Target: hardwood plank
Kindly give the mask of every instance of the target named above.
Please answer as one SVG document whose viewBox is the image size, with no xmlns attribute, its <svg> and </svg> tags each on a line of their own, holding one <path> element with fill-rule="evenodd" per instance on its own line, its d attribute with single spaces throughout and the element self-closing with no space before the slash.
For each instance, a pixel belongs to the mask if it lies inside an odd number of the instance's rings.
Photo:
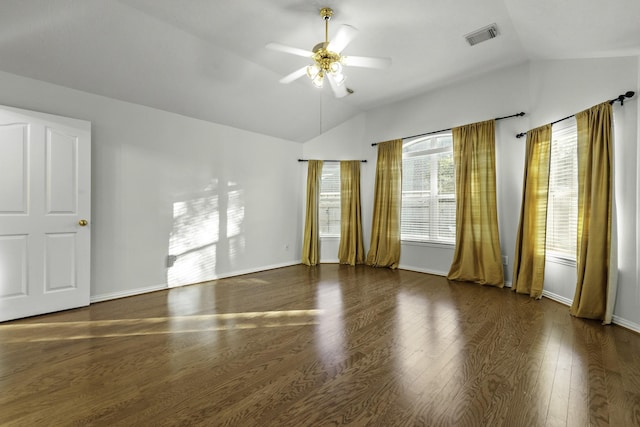
<svg viewBox="0 0 640 427">
<path fill-rule="evenodd" d="M 548 300 L 536 301 L 508 290 L 455 282 L 427 274 L 356 266 L 322 265 L 316 268 L 295 266 L 95 304 L 90 307 L 0 324 L 0 425 L 86 425 L 109 426 L 154 425 L 207 425 L 236 426 L 369 425 L 392 426 L 439 425 L 527 426 L 640 425 L 640 336 L 630 331 L 570 317 L 567 307 Z"/>
<path fill-rule="evenodd" d="M 549 408 L 547 416 L 547 425 L 567 425 L 567 408 L 569 404 L 571 372 L 573 356 L 572 352 L 573 342 L 573 338 L 569 330 L 563 330 L 562 336 L 559 342 L 558 357 L 551 390 Z"/>
<path fill-rule="evenodd" d="M 572 318 L 571 323 L 574 340 L 572 363 L 568 412 L 567 418 L 569 426 L 582 426 L 589 425 L 590 412 L 589 401 L 589 382 L 588 361 L 587 363 L 588 354 L 582 320 Z"/>
</svg>

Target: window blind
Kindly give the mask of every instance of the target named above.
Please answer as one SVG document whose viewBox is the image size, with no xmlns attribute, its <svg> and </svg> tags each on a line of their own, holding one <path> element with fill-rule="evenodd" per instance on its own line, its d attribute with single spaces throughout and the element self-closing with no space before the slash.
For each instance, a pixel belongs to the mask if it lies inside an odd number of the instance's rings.
<svg viewBox="0 0 640 427">
<path fill-rule="evenodd" d="M 340 163 L 325 163 L 322 170 L 320 194 L 319 207 L 319 232 L 320 236 L 340 236 L 340 220 L 341 216 L 340 201 Z"/>
<path fill-rule="evenodd" d="M 576 255 L 578 204 L 578 176 L 577 153 L 577 129 L 575 117 L 553 125 L 550 158 L 550 167 L 547 220 L 547 232 L 546 249 L 549 255 L 562 257 L 575 260 Z"/>
<path fill-rule="evenodd" d="M 455 188 L 451 132 L 405 142 L 403 149 L 402 207 L 401 216 L 401 236 L 402 240 L 448 243 L 455 243 Z"/>
</svg>

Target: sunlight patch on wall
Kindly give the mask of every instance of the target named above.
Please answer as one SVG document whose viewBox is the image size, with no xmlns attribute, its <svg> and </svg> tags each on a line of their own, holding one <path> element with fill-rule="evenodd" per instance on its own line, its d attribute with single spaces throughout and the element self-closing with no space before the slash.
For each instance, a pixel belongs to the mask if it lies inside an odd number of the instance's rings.
<svg viewBox="0 0 640 427">
<path fill-rule="evenodd" d="M 204 190 L 190 199 L 174 202 L 173 207 L 173 229 L 169 237 L 167 282 L 169 287 L 174 287 L 217 279 L 217 271 L 231 271 L 238 266 L 241 257 L 245 252 L 244 222 L 245 216 L 244 193 L 235 182 L 229 181 L 225 183 L 215 179 Z"/>
<path fill-rule="evenodd" d="M 227 205 L 227 230 L 226 234 L 229 241 L 228 249 L 229 253 L 229 261 L 232 268 L 236 266 L 239 256 L 245 252 L 245 240 L 243 226 L 245 214 L 244 199 L 244 191 L 239 189 L 229 191 Z M 230 188 L 234 183 L 229 183 Z"/>
<path fill-rule="evenodd" d="M 168 283 L 170 287 L 200 282 L 209 277 L 214 277 L 216 272 L 217 249 L 216 245 L 219 239 L 219 217 L 218 194 L 197 198 L 191 200 L 175 202 L 173 206 L 173 229 L 169 241 L 169 253 L 177 256 L 175 263 L 168 271 Z"/>
<path fill-rule="evenodd" d="M 228 192 L 227 213 L 227 236 L 228 238 L 240 235 L 243 232 L 242 227 L 244 220 L 244 209 L 243 190 L 234 190 Z"/>
</svg>

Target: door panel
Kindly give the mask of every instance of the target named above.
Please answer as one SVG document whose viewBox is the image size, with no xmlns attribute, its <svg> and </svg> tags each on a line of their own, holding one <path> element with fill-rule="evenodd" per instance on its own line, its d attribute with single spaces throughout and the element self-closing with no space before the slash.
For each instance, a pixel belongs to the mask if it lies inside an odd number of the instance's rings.
<svg viewBox="0 0 640 427">
<path fill-rule="evenodd" d="M 76 179 L 78 174 L 77 165 L 78 138 L 70 135 L 65 135 L 51 128 L 47 128 L 46 136 L 47 140 L 46 164 L 47 164 L 47 214 L 58 213 L 75 214 L 77 210 L 77 196 L 78 192 Z"/>
<path fill-rule="evenodd" d="M 0 321 L 40 314 L 88 305 L 90 290 L 90 122 L 0 106 Z M 89 225 L 81 227 L 80 220 L 86 220 Z"/>
<path fill-rule="evenodd" d="M 45 259 L 45 263 L 46 267 L 45 272 L 45 293 L 76 288 L 75 261 L 77 257 L 76 244 L 76 233 L 60 233 L 56 234 L 46 234 Z"/>
<path fill-rule="evenodd" d="M 0 283 L 3 283 L 0 287 L 0 299 L 5 298 L 17 298 L 27 296 L 27 235 L 17 235 L 15 236 L 0 236 Z"/>
<path fill-rule="evenodd" d="M 2 141 L 2 156 L 0 156 L 0 171 L 2 171 L 2 180 L 0 180 L 0 214 L 5 213 L 26 213 L 27 167 L 26 163 L 27 161 L 28 125 L 24 123 L 15 123 L 17 124 L 0 125 L 0 141 Z"/>
</svg>

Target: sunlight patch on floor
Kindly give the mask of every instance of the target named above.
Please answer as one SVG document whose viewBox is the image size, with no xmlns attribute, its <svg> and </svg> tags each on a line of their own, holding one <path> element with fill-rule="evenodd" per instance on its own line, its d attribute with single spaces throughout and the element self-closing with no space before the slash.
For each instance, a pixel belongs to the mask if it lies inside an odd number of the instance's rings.
<svg viewBox="0 0 640 427">
<path fill-rule="evenodd" d="M 251 312 L 208 314 L 185 316 L 79 321 L 62 322 L 33 323 L 0 325 L 0 341 L 7 343 L 30 342 L 40 342 L 64 340 L 77 340 L 99 338 L 120 337 L 221 331 L 262 328 L 295 327 L 306 326 L 319 324 L 317 318 L 323 314 L 322 310 L 312 309 L 310 310 L 295 310 Z"/>
</svg>

